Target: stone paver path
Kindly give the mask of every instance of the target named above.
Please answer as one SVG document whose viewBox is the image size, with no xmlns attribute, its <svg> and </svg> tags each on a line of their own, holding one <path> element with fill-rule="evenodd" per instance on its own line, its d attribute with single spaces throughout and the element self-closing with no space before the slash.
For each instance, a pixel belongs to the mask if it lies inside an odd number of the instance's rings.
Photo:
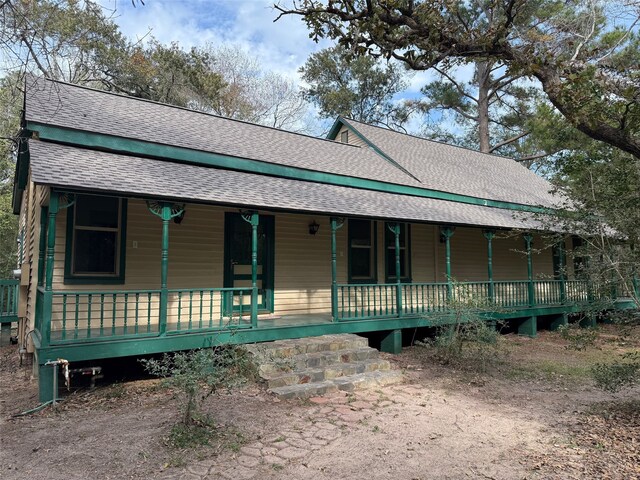
<svg viewBox="0 0 640 480">
<path fill-rule="evenodd" d="M 393 404 L 387 397 L 388 392 L 378 390 L 353 393 L 338 392 L 321 397 L 315 397 L 308 400 L 309 407 L 293 407 L 302 409 L 303 414 L 291 426 L 281 431 L 245 445 L 236 454 L 224 454 L 212 459 L 197 462 L 190 465 L 180 472 L 168 471 L 160 478 L 186 480 L 211 480 L 215 479 L 244 480 L 262 477 L 284 469 L 289 465 L 295 463 L 304 463 L 318 450 L 323 448 L 357 428 L 367 425 L 367 420 L 383 409 Z M 415 391 L 417 387 L 407 386 L 396 386 L 383 389 L 394 388 L 394 394 L 407 394 Z"/>
</svg>

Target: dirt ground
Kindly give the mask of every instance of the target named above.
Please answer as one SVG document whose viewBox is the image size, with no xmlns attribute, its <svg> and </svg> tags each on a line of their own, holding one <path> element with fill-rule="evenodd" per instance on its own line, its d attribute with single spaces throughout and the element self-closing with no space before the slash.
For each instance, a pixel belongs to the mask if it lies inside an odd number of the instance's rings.
<svg viewBox="0 0 640 480">
<path fill-rule="evenodd" d="M 640 478 L 640 388 L 613 395 L 594 389 L 588 376 L 589 365 L 640 345 L 634 337 L 622 336 L 617 327 L 603 326 L 595 345 L 581 352 L 567 349 L 567 342 L 554 333 L 542 332 L 535 340 L 511 335 L 502 336 L 505 355 L 493 363 L 488 372 L 479 373 L 468 365 L 441 365 L 429 347 L 408 347 L 398 356 L 386 356 L 405 373 L 406 383 L 372 391 L 335 395 L 303 401 L 278 401 L 257 384 L 207 399 L 205 409 L 215 417 L 220 435 L 208 446 L 182 451 L 168 446 L 166 438 L 179 416 L 173 393 L 161 388 L 155 379 L 139 379 L 74 392 L 56 407 L 23 417 L 12 416 L 37 405 L 36 385 L 29 377 L 30 369 L 19 365 L 14 346 L 0 348 L 0 479 L 145 479 L 149 478 L 204 479 L 409 479 L 567 479 L 590 478 L 625 479 Z"/>
</svg>

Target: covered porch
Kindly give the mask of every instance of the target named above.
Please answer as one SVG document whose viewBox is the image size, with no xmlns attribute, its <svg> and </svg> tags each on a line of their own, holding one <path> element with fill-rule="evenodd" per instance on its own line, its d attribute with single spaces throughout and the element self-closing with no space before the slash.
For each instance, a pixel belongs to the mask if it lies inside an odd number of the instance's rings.
<svg viewBox="0 0 640 480">
<path fill-rule="evenodd" d="M 123 207 L 119 206 L 123 223 L 114 277 L 73 277 L 69 270 L 76 247 L 68 237 L 62 247 L 59 229 L 64 228 L 67 236 L 79 241 L 71 222 L 75 215 L 65 211 L 87 195 L 53 190 L 41 214 L 39 269 L 36 299 L 35 334 L 40 348 L 85 342 L 246 329 L 274 329 L 289 326 L 325 325 L 342 322 L 435 317 L 445 315 L 461 304 L 509 316 L 523 316 L 528 309 L 586 305 L 596 297 L 585 280 L 568 279 L 563 241 L 558 244 L 557 265 L 551 267 L 551 251 L 534 252 L 534 237 L 530 232 L 508 239 L 514 251 L 501 263 L 510 267 L 512 279 L 521 270 L 527 275 L 510 281 L 494 277 L 494 255 L 508 255 L 503 250 L 494 254 L 497 230 L 478 228 L 476 237 L 462 241 L 463 251 L 454 250 L 456 227 L 428 225 L 438 239 L 428 238 L 430 245 L 420 245 L 422 224 L 380 220 L 358 220 L 347 236 L 347 220 L 343 217 L 326 217 L 321 225 L 313 218 L 298 254 L 290 245 L 301 232 L 293 233 L 279 212 L 277 244 L 274 225 L 274 212 L 240 211 L 226 207 L 224 227 L 218 234 L 225 242 L 185 257 L 185 238 L 194 236 L 203 225 L 180 226 L 188 207 L 184 204 L 130 199 L 128 219 Z M 217 285 L 191 286 L 203 268 L 196 265 L 201 260 L 219 271 Z M 434 281 L 415 281 L 426 278 L 425 250 L 434 249 L 434 263 L 440 250 L 445 264 L 429 275 Z M 145 276 L 145 288 L 128 288 L 128 284 L 143 282 L 124 280 L 115 288 L 108 287 L 127 265 L 127 275 Z M 159 238 L 148 239 L 135 231 L 135 225 L 150 221 L 157 216 Z M 156 246 L 139 250 L 137 259 L 123 259 L 125 248 L 138 247 L 137 237 Z M 174 250 L 180 258 L 169 265 L 172 256 L 170 226 L 178 233 L 183 227 L 197 229 L 176 235 Z M 364 221 L 372 223 L 370 237 L 356 238 L 356 231 Z M 222 266 L 197 255 L 212 255 L 216 250 Z M 377 265 L 376 250 L 382 250 L 384 267 Z M 544 272 L 534 276 L 534 257 Z M 456 262 L 470 265 L 463 271 L 455 272 Z M 377 281 L 376 269 L 384 272 L 385 281 Z M 201 222 L 200 214 L 189 222 Z M 148 218 L 142 220 L 143 204 Z M 178 279 L 170 284 L 173 271 Z M 207 207 L 200 207 L 207 218 Z M 303 285 L 305 276 L 313 277 Z M 202 235 L 195 240 L 208 241 Z"/>
</svg>

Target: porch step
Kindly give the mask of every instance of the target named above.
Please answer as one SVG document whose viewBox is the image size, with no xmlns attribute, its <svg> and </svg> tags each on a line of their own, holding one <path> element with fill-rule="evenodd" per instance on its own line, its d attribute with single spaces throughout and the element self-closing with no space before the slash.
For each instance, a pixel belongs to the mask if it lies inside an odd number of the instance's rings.
<svg viewBox="0 0 640 480">
<path fill-rule="evenodd" d="M 266 381 L 271 392 L 282 398 L 306 398 L 340 390 L 351 391 L 395 383 L 402 379 L 401 373 L 391 369 L 390 362 L 380 358 L 377 350 L 368 346 L 368 339 L 352 334 L 342 334 L 272 342 L 248 346 L 256 359 L 260 376 Z"/>
<path fill-rule="evenodd" d="M 403 379 L 402 373 L 397 370 L 389 370 L 387 371 L 375 371 L 340 377 L 334 379 L 321 382 L 290 385 L 270 389 L 270 391 L 282 399 L 303 399 L 318 396 L 337 391 L 344 391 L 349 392 L 374 388 L 401 382 Z"/>
</svg>

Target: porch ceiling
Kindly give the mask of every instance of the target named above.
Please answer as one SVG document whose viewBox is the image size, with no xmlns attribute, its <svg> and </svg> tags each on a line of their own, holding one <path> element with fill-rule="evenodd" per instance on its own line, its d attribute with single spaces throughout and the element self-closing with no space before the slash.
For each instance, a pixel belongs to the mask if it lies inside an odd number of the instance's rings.
<svg viewBox="0 0 640 480">
<path fill-rule="evenodd" d="M 110 153 L 39 141 L 30 140 L 32 179 L 36 183 L 72 189 L 117 193 L 126 195 L 239 206 L 249 208 L 325 213 L 330 215 L 394 219 L 398 220 L 508 228 L 541 229 L 540 222 L 524 212 L 454 202 L 289 179 L 236 171 Z"/>
</svg>

